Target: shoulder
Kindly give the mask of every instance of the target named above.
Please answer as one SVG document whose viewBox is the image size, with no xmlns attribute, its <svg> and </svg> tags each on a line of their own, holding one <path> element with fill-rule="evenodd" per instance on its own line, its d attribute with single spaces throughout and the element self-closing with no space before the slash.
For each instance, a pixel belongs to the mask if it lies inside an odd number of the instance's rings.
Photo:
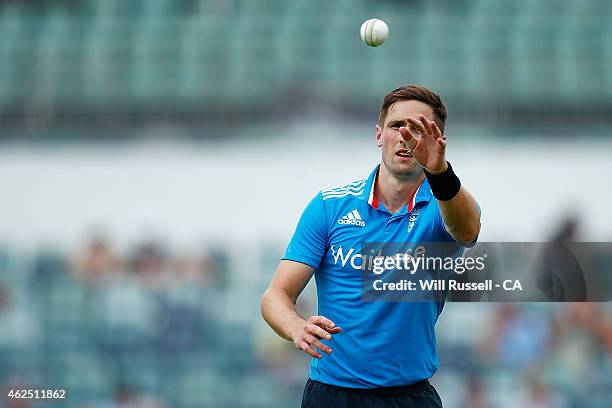
<svg viewBox="0 0 612 408">
<path fill-rule="evenodd" d="M 360 179 L 352 182 L 348 184 L 328 189 L 322 190 L 320 193 L 321 198 L 324 200 L 333 200 L 346 197 L 358 196 L 364 193 L 364 190 L 366 185 L 367 179 Z"/>
</svg>

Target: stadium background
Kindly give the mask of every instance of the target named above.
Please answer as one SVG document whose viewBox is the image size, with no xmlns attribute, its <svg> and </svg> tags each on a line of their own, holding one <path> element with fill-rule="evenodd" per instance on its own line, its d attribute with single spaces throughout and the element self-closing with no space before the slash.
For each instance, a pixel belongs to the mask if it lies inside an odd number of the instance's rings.
<svg viewBox="0 0 612 408">
<path fill-rule="evenodd" d="M 308 358 L 275 336 L 259 316 L 259 297 L 270 279 L 303 207 L 316 191 L 366 176 L 380 154 L 372 141 L 381 96 L 402 83 L 419 83 L 438 91 L 448 103 L 449 158 L 484 210 L 482 241 L 538 241 L 554 239 L 609 241 L 612 235 L 610 175 L 612 171 L 612 2 L 605 0 L 385 0 L 288 1 L 192 0 L 1 0 L 0 5 L 0 382 L 3 387 L 45 386 L 69 389 L 69 399 L 59 405 L 1 399 L 6 407 L 292 407 L 298 405 L 307 371 Z M 448 407 L 609 407 L 612 403 L 612 324 L 609 304 L 453 304 L 447 306 L 437 326 L 441 368 L 433 380 Z M 372 17 L 382 18 L 390 25 L 391 37 L 381 48 L 369 49 L 358 40 L 360 22 Z M 309 286 L 299 305 L 306 315 L 315 311 L 314 290 Z"/>
</svg>

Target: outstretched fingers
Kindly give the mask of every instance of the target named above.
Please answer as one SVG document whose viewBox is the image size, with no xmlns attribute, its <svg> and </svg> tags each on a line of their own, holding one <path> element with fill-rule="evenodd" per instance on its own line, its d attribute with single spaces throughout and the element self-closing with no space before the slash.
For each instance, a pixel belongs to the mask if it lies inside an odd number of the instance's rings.
<svg viewBox="0 0 612 408">
<path fill-rule="evenodd" d="M 436 121 L 430 121 L 430 124 L 432 131 L 433 134 L 436 139 L 441 139 L 446 140 L 446 136 L 444 135 L 443 134 L 435 122 Z"/>
<path fill-rule="evenodd" d="M 399 128 L 399 131 L 407 146 L 410 150 L 414 149 L 418 142 L 418 140 L 407 127 L 403 126 Z"/>
<path fill-rule="evenodd" d="M 425 133 L 430 134 L 434 133 L 433 132 L 431 125 L 430 120 L 426 118 L 423 114 L 420 114 L 419 116 L 419 120 L 420 122 L 423 126 L 426 131 Z"/>
<path fill-rule="evenodd" d="M 418 130 L 419 133 L 423 134 L 428 132 L 427 128 L 422 121 L 416 119 L 411 117 L 407 118 L 407 121 L 414 129 Z"/>
</svg>

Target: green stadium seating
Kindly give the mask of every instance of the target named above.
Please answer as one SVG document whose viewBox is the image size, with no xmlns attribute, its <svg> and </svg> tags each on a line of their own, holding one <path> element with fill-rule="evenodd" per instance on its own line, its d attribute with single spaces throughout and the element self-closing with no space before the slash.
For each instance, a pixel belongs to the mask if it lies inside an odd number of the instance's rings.
<svg viewBox="0 0 612 408">
<path fill-rule="evenodd" d="M 465 0 L 452 2 L 339 0 L 334 2 L 305 0 L 286 1 L 156 0 L 85 0 L 70 8 L 61 2 L 42 9 L 12 2 L 0 4 L 0 112 L 21 108 L 68 111 L 92 109 L 102 112 L 128 110 L 151 112 L 166 110 L 170 112 L 259 108 L 285 103 L 287 95 L 297 95 L 333 103 L 378 103 L 381 94 L 398 84 L 419 82 L 431 87 L 456 103 L 504 104 L 509 106 L 564 101 L 581 105 L 587 99 L 599 104 L 612 103 L 609 23 L 612 19 L 612 2 L 605 0 L 529 0 L 518 2 L 502 0 Z M 391 36 L 384 46 L 371 50 L 360 42 L 358 32 L 361 23 L 372 16 L 384 19 L 390 26 Z"/>
</svg>

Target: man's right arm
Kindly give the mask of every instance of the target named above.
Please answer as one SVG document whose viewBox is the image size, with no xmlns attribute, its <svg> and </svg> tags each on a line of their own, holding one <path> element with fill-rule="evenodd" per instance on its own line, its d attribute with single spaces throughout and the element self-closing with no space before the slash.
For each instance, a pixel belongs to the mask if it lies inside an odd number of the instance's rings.
<svg viewBox="0 0 612 408">
<path fill-rule="evenodd" d="M 333 334 L 339 333 L 342 329 L 323 316 L 315 316 L 305 319 L 298 313 L 295 306 L 297 299 L 313 275 L 314 268 L 303 263 L 287 260 L 282 260 L 273 279 L 261 299 L 261 310 L 263 318 L 277 334 L 286 339 L 292 341 L 297 348 L 314 357 L 321 358 L 322 356 L 316 349 L 329 354 L 333 351 L 319 340 L 330 340 Z"/>
</svg>

